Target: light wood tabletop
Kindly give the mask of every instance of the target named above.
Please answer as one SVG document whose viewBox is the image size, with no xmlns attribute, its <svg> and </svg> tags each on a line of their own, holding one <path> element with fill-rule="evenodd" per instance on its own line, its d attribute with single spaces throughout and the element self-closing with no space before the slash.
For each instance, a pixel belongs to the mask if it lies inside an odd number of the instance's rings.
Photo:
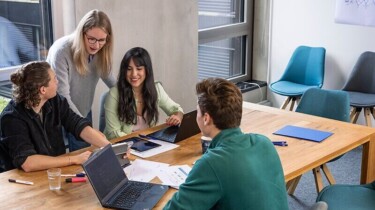
<svg viewBox="0 0 375 210">
<path fill-rule="evenodd" d="M 375 129 L 369 127 L 312 116 L 244 102 L 243 116 L 241 126 L 242 131 L 246 133 L 259 133 L 267 136 L 272 140 L 287 140 L 289 147 L 276 147 L 282 163 L 286 182 L 318 166 L 359 146 L 364 145 L 360 183 L 367 183 L 375 180 Z M 103 209 L 92 188 L 89 183 L 68 183 L 62 182 L 62 189 L 58 191 L 49 191 L 46 169 L 42 171 L 26 173 L 20 170 L 16 169 L 0 174 L 0 197 L 1 209 Z M 202 154 L 200 139 L 200 133 L 179 143 L 180 147 L 146 159 L 175 165 L 187 164 L 191 166 Z M 286 125 L 293 125 L 333 132 L 334 134 L 322 142 L 318 143 L 286 137 L 271 134 Z M 177 190 L 170 188 L 154 209 L 161 209 Z M 113 139 L 112 143 L 118 141 L 139 134 L 137 133 L 147 134 L 155 130 L 160 129 L 166 125 L 161 125 L 120 138 Z M 83 171 L 81 166 L 76 165 L 62 168 L 62 173 L 78 173 Z M 32 181 L 35 185 L 23 185 L 8 182 L 8 178 Z M 157 178 L 152 182 L 160 182 Z M 138 157 L 131 156 L 131 160 Z"/>
</svg>

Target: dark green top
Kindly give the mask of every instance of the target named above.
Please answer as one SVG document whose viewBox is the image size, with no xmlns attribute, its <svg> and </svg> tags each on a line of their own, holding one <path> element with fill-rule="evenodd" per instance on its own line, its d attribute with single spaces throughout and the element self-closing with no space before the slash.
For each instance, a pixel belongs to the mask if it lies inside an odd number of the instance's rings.
<svg viewBox="0 0 375 210">
<path fill-rule="evenodd" d="M 239 128 L 222 130 L 212 141 L 206 153 L 195 164 L 188 176 L 184 184 L 181 185 L 178 191 L 167 204 L 164 209 L 229 209 L 284 210 L 288 210 L 287 196 L 284 176 L 279 157 L 271 141 L 266 136 L 255 134 L 243 134 Z"/>
</svg>

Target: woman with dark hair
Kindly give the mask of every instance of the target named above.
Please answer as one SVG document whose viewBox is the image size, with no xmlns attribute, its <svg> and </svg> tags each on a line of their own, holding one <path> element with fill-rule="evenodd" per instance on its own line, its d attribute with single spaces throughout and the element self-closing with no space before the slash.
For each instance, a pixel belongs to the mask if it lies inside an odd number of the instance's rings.
<svg viewBox="0 0 375 210">
<path fill-rule="evenodd" d="M 61 167 L 76 164 L 81 164 L 86 161 L 91 153 L 88 151 L 78 154 L 66 156 L 58 156 L 66 153 L 62 130 L 62 126 L 69 132 L 73 134 L 76 138 L 99 147 L 109 144 L 109 142 L 102 133 L 92 128 L 89 120 L 81 117 L 71 110 L 66 99 L 57 93 L 58 82 L 55 73 L 47 62 L 32 62 L 22 66 L 19 70 L 11 75 L 11 81 L 13 84 L 13 98 L 4 109 L 0 116 L 0 149 L 2 161 L 0 161 L 0 171 L 4 171 L 16 168 L 20 168 L 27 172 L 32 171 L 42 170 L 54 167 Z"/>
<path fill-rule="evenodd" d="M 155 82 L 154 79 L 152 64 L 149 53 L 144 48 L 136 47 L 129 50 L 124 56 L 121 63 L 120 68 L 117 86 L 111 89 L 104 105 L 106 121 L 106 127 L 104 132 L 108 139 L 110 139 L 126 135 L 134 131 L 144 129 L 153 126 L 158 122 L 159 116 L 158 109 L 159 107 L 169 116 L 165 122 L 169 125 L 176 125 L 180 124 L 183 116 L 183 111 L 180 105 L 176 103 L 167 95 L 160 82 Z"/>
<path fill-rule="evenodd" d="M 113 34 L 111 24 L 107 15 L 103 12 L 95 9 L 88 12 L 80 21 L 72 34 L 61 38 L 54 42 L 49 51 L 47 60 L 55 71 L 60 84 L 57 92 L 66 98 L 71 108 L 75 113 L 92 121 L 91 109 L 93 102 L 96 87 L 100 77 L 109 88 L 115 86 L 116 82 L 114 77 L 111 72 L 112 64 L 113 38 Z M 66 133 L 69 144 L 69 150 L 72 151 L 88 146 L 85 142 L 77 141 L 71 133 Z"/>
</svg>

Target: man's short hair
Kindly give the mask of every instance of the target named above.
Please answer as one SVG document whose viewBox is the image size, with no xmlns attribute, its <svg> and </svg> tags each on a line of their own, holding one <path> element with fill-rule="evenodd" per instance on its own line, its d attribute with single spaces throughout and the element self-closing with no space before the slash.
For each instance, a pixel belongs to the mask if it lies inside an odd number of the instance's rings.
<svg viewBox="0 0 375 210">
<path fill-rule="evenodd" d="M 221 130 L 230 128 L 239 127 L 241 121 L 242 115 L 242 95 L 238 87 L 234 84 L 224 79 L 218 78 L 210 78 L 200 81 L 196 86 L 196 91 L 198 98 L 198 104 L 202 114 L 207 113 L 211 116 L 216 127 Z"/>
</svg>

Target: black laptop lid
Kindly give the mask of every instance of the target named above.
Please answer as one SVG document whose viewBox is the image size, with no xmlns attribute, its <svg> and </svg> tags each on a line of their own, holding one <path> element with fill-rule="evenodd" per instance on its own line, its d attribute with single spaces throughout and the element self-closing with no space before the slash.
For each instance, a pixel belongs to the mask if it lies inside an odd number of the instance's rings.
<svg viewBox="0 0 375 210">
<path fill-rule="evenodd" d="M 118 188 L 117 185 L 123 185 L 124 181 L 128 181 L 128 180 L 123 169 L 120 165 L 118 161 L 110 144 L 102 149 L 95 153 L 82 165 L 85 171 L 87 176 L 90 180 L 92 186 L 102 204 L 107 195 L 111 194 L 111 191 Z"/>
<path fill-rule="evenodd" d="M 170 126 L 166 128 L 157 131 L 149 134 L 147 136 L 157 139 L 162 140 L 169 142 L 176 143 L 199 133 L 200 133 L 200 130 L 196 121 L 196 119 L 197 111 L 195 110 L 188 113 L 184 114 L 182 121 L 180 125 L 181 126 Z M 173 139 L 169 138 L 173 137 Z"/>
<path fill-rule="evenodd" d="M 185 139 L 197 134 L 201 132 L 196 121 L 197 111 L 198 110 L 195 110 L 185 114 L 183 118 L 176 137 L 175 142 L 178 142 Z"/>
</svg>

